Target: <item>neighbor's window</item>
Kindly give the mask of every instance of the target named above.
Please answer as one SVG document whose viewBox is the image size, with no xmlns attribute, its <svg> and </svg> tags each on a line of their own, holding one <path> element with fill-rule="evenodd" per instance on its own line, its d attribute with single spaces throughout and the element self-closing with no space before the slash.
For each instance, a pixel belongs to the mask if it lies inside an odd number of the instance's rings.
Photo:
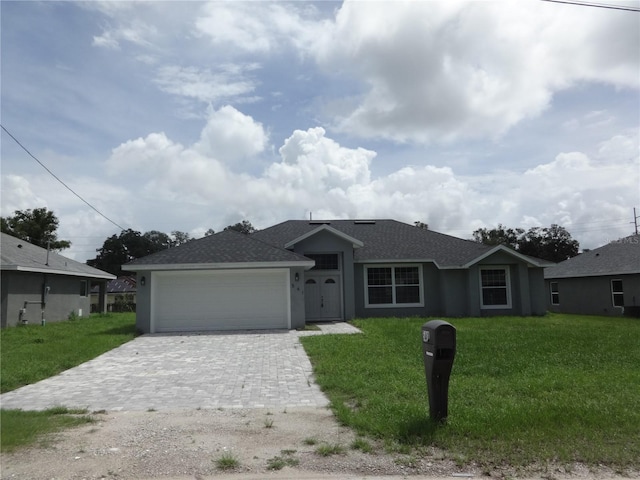
<svg viewBox="0 0 640 480">
<path fill-rule="evenodd" d="M 623 284 L 622 280 L 612 280 L 611 282 L 612 302 L 614 307 L 624 307 L 624 297 Z"/>
<path fill-rule="evenodd" d="M 551 304 L 554 305 L 558 305 L 560 304 L 559 297 L 559 291 L 558 282 L 550 282 Z"/>
<path fill-rule="evenodd" d="M 367 307 L 398 306 L 423 306 L 421 279 L 421 265 L 399 266 L 385 266 L 365 266 L 365 281 L 366 285 L 365 289 L 366 297 L 365 302 Z"/>
<path fill-rule="evenodd" d="M 480 267 L 481 287 L 481 308 L 489 309 L 494 308 L 511 308 L 511 295 L 509 277 L 509 268 L 506 266 L 493 266 L 489 267 Z"/>
<path fill-rule="evenodd" d="M 311 259 L 315 261 L 315 266 L 310 270 L 339 270 L 339 265 L 338 254 L 305 254 L 306 257 Z"/>
<path fill-rule="evenodd" d="M 80 283 L 80 296 L 82 297 L 86 297 L 88 293 L 88 282 L 85 280 L 81 280 Z"/>
</svg>

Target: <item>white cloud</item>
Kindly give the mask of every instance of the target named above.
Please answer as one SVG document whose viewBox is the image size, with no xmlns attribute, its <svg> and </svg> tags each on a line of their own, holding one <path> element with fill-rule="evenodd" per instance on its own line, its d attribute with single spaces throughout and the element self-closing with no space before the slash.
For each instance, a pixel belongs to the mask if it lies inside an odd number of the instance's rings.
<svg viewBox="0 0 640 480">
<path fill-rule="evenodd" d="M 245 67 L 234 65 L 224 65 L 216 72 L 206 69 L 195 67 L 182 67 L 174 65 L 160 67 L 155 81 L 161 90 L 172 94 L 195 99 L 207 103 L 211 102 L 215 103 L 227 99 L 236 99 L 254 91 L 256 87 L 256 82 L 246 77 L 245 72 L 250 71 L 256 68 L 255 64 L 251 64 Z"/>
<path fill-rule="evenodd" d="M 556 92 L 582 81 L 604 82 L 622 88 L 639 88 L 640 37 L 635 16 L 625 13 L 538 2 L 394 2 L 344 2 L 332 26 L 324 30 L 313 46 L 315 57 L 328 73 L 336 72 L 360 78 L 367 88 L 361 97 L 347 99 L 336 125 L 340 129 L 361 136 L 378 136 L 399 141 L 425 142 L 466 137 L 499 136 L 525 118 L 537 116 L 546 109 Z"/>
<path fill-rule="evenodd" d="M 268 136 L 260 123 L 256 122 L 249 116 L 243 114 L 229 105 L 221 107 L 218 111 L 209 108 L 209 116 L 207 124 L 201 133 L 200 140 L 194 145 L 194 149 L 203 154 L 229 163 L 261 153 L 266 147 L 268 143 Z"/>
</svg>

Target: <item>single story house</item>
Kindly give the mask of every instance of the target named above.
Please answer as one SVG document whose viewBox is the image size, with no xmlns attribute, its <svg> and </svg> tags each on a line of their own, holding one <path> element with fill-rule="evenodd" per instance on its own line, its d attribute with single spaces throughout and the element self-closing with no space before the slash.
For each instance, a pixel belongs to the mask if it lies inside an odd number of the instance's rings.
<svg viewBox="0 0 640 480">
<path fill-rule="evenodd" d="M 393 220 L 347 220 L 313 221 L 292 220 L 246 235 L 231 231 L 225 231 L 138 259 L 124 265 L 123 269 L 137 272 L 137 328 L 144 332 L 199 331 L 205 330 L 299 328 L 310 322 L 351 319 L 355 317 L 386 316 L 432 316 L 543 315 L 546 311 L 543 271 L 548 262 L 522 255 L 504 246 L 492 247 L 427 230 Z"/>
<path fill-rule="evenodd" d="M 545 269 L 545 283 L 548 294 L 547 299 L 549 312 L 616 316 L 625 315 L 640 317 L 640 236 L 634 235 L 612 242 L 596 249 L 584 252 L 576 256 Z"/>
<path fill-rule="evenodd" d="M 5 327 L 20 324 L 49 322 L 65 320 L 72 314 L 82 317 L 90 315 L 90 300 L 89 293 L 92 285 L 97 284 L 100 292 L 100 311 L 105 311 L 106 289 L 106 282 L 115 276 L 7 234 L 2 233 L 0 246 L 1 294 L 1 327 Z"/>
<path fill-rule="evenodd" d="M 106 287 L 106 311 L 111 312 L 134 312 L 136 303 L 136 277 L 132 276 L 122 276 L 108 281 Z M 99 310 L 100 302 L 100 289 L 97 284 L 91 290 L 91 311 L 95 312 Z"/>
</svg>

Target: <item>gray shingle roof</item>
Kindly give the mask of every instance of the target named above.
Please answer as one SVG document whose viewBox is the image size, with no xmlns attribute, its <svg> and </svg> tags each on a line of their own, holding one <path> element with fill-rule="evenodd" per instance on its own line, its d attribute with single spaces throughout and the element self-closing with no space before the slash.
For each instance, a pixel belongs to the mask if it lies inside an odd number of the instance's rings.
<svg viewBox="0 0 640 480">
<path fill-rule="evenodd" d="M 587 252 L 584 252 L 577 256 L 561 262 L 554 266 L 545 269 L 545 279 L 562 278 L 607 275 L 634 274 L 640 273 L 640 236 L 632 235 Z"/>
<path fill-rule="evenodd" d="M 427 259 L 435 261 L 442 268 L 463 266 L 493 248 L 473 241 L 461 239 L 429 230 L 420 229 L 414 226 L 393 220 L 384 219 L 366 221 L 346 220 L 313 221 L 297 220 L 286 221 L 282 223 L 254 233 L 250 236 L 278 246 L 283 246 L 289 242 L 325 224 L 363 242 L 364 246 L 353 251 L 355 262 L 389 260 L 422 260 Z"/>
<path fill-rule="evenodd" d="M 53 252 L 49 252 L 47 262 L 47 250 L 2 232 L 1 236 L 0 253 L 1 260 L 0 269 L 5 270 L 38 272 L 69 275 L 83 277 L 107 279 L 114 279 L 116 276 L 68 258 Z"/>
<path fill-rule="evenodd" d="M 286 263 L 311 262 L 308 258 L 265 242 L 257 238 L 230 230 L 221 232 L 185 243 L 175 248 L 167 249 L 129 262 L 122 268 L 135 271 L 140 266 L 175 265 L 254 263 L 264 263 L 281 262 Z"/>
</svg>

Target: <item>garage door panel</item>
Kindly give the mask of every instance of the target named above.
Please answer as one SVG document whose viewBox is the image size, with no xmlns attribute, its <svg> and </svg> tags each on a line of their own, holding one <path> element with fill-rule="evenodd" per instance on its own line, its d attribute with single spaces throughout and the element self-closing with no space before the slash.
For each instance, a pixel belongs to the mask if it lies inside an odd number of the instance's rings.
<svg viewBox="0 0 640 480">
<path fill-rule="evenodd" d="M 187 272 L 157 273 L 154 277 L 154 332 L 219 330 L 289 328 L 289 315 L 287 277 L 287 270 L 281 269 L 273 270 L 252 270 L 216 272 Z"/>
</svg>

